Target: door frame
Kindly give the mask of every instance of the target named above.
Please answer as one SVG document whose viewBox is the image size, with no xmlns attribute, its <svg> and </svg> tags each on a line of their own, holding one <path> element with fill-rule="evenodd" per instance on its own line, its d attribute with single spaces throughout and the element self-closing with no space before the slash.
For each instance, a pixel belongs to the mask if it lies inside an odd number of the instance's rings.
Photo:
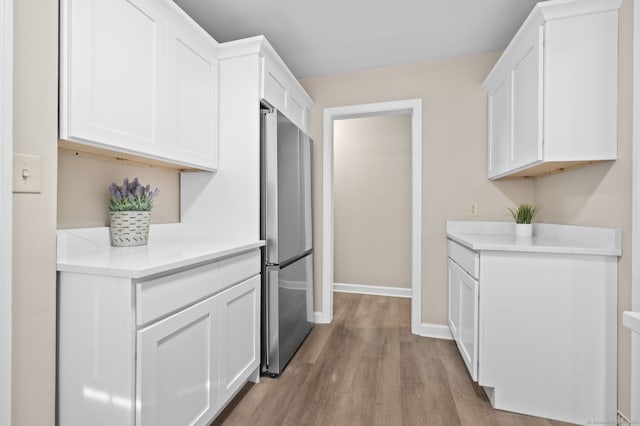
<svg viewBox="0 0 640 426">
<path fill-rule="evenodd" d="M 640 0 L 635 0 L 633 7 L 634 11 L 633 36 L 633 129 L 632 133 L 633 143 L 632 217 L 632 310 L 640 313 L 640 216 L 640 160 Z M 630 397 L 631 403 L 630 410 L 631 419 L 640 420 L 640 364 L 636 361 L 640 359 L 640 333 L 631 332 L 631 382 Z"/>
<path fill-rule="evenodd" d="M 13 86 L 13 0 L 0 0 L 0 57 L 0 126 L 0 187 L 0 235 L 4 236 L 0 240 L 0 377 L 4 378 L 0 382 L 0 425 L 11 425 L 12 341 L 12 238 L 6 238 L 12 235 L 12 162 L 13 153 L 12 112 L 13 104 L 12 100 Z"/>
<path fill-rule="evenodd" d="M 388 114 L 407 113 L 411 115 L 411 218 L 411 329 L 413 334 L 420 334 L 422 317 L 421 309 L 422 239 L 422 99 L 409 99 L 404 100 L 337 107 L 324 109 L 323 120 L 323 212 L 322 216 L 323 230 L 322 257 L 322 309 L 319 322 L 329 323 L 333 320 L 334 212 L 334 201 L 333 162 L 334 145 L 333 124 L 335 120 L 375 116 Z"/>
</svg>

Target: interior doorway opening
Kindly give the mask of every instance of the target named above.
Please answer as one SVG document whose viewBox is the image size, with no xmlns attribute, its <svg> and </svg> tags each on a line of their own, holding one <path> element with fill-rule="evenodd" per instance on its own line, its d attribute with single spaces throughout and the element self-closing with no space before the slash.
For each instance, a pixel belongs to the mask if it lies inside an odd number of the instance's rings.
<svg viewBox="0 0 640 426">
<path fill-rule="evenodd" d="M 334 291 L 411 298 L 410 264 L 411 214 L 411 116 L 407 113 L 391 113 L 382 115 L 334 120 Z"/>
<path fill-rule="evenodd" d="M 411 118 L 411 266 L 410 270 L 411 284 L 411 328 L 413 334 L 420 334 L 421 316 L 421 258 L 422 254 L 421 243 L 422 229 L 421 225 L 422 211 L 422 103 L 421 99 L 406 100 L 330 108 L 324 109 L 323 126 L 323 212 L 322 283 L 322 310 L 320 316 L 320 322 L 330 323 L 333 317 L 334 254 L 334 125 L 336 120 L 340 120 L 389 114 L 409 114 Z"/>
</svg>

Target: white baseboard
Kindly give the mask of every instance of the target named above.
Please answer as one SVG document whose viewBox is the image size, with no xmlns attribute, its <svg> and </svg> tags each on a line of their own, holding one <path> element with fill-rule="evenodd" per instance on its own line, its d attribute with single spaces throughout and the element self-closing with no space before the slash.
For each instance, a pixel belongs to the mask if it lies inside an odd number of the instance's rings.
<svg viewBox="0 0 640 426">
<path fill-rule="evenodd" d="M 423 323 L 419 326 L 418 335 L 425 337 L 435 338 L 449 340 L 453 340 L 449 327 L 446 325 Z"/>
<path fill-rule="evenodd" d="M 317 311 L 315 311 L 313 315 L 314 315 L 314 323 L 319 324 L 326 324 L 330 323 L 324 318 L 324 316 L 323 312 Z"/>
<path fill-rule="evenodd" d="M 380 286 L 344 283 L 333 283 L 333 290 L 336 292 L 350 293 L 393 297 L 410 298 L 412 297 L 412 288 L 404 288 Z"/>
</svg>

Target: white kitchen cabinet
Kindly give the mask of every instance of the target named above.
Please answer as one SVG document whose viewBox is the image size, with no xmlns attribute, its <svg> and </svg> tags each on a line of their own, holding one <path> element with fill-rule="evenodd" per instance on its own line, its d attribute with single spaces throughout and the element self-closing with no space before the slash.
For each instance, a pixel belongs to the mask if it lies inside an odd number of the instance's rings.
<svg viewBox="0 0 640 426">
<path fill-rule="evenodd" d="M 220 380 L 220 396 L 222 400 L 230 400 L 235 393 L 244 385 L 248 376 L 259 366 L 260 338 L 260 277 L 255 277 L 225 291 L 219 296 L 221 325 L 220 348 L 221 375 Z"/>
<path fill-rule="evenodd" d="M 596 418 L 615 423 L 616 416 L 617 259 L 620 254 L 620 231 L 611 229 L 534 224 L 534 238 L 517 239 L 511 223 L 473 222 L 447 222 L 449 268 L 449 326 L 472 379 L 484 388 L 494 408 L 585 425 Z"/>
<path fill-rule="evenodd" d="M 245 39 L 224 43 L 220 46 L 219 59 L 223 61 L 242 61 L 249 57 L 253 57 L 258 60 L 251 63 L 252 70 L 246 71 L 258 71 L 258 98 L 255 103 L 262 101 L 275 108 L 279 111 L 305 133 L 309 133 L 309 125 L 308 121 L 309 109 L 313 102 L 307 93 L 269 42 L 264 36 L 258 36 Z M 223 83 L 228 87 L 236 85 L 255 85 L 255 81 L 241 81 L 242 75 L 232 77 Z"/>
<path fill-rule="evenodd" d="M 514 47 L 514 62 L 511 73 L 511 84 L 512 94 L 511 98 L 512 118 L 512 142 L 509 150 L 508 165 L 510 169 L 525 167 L 542 160 L 542 98 L 541 94 L 543 70 L 542 65 L 542 55 L 543 33 L 542 27 L 538 27 L 538 31 L 532 31 L 523 35 L 522 42 Z"/>
<path fill-rule="evenodd" d="M 256 249 L 234 252 L 209 261 L 184 265 L 184 253 L 168 243 L 152 250 L 118 251 L 110 248 L 110 267 L 97 267 L 97 257 L 86 266 L 69 261 L 59 274 L 58 367 L 58 423 L 62 425 L 204 425 L 209 424 L 248 380 L 257 380 L 259 372 L 260 252 Z M 148 263 L 151 255 L 166 260 L 171 252 L 178 253 L 179 267 L 150 275 L 121 268 L 127 265 Z M 134 260 L 142 253 L 140 263 Z"/>
<path fill-rule="evenodd" d="M 158 156 L 164 150 L 165 138 L 163 132 L 165 87 L 166 35 L 167 19 L 157 7 L 147 0 L 66 0 L 61 2 L 61 105 L 60 138 L 99 144 Z"/>
<path fill-rule="evenodd" d="M 490 179 L 539 176 L 585 165 L 599 161 L 617 159 L 617 76 L 618 10 L 621 0 L 595 0 L 587 2 L 576 0 L 538 2 L 483 83 L 488 93 L 488 175 Z"/>
<path fill-rule="evenodd" d="M 452 241 L 448 241 L 449 302 L 449 326 L 467 368 L 473 380 L 477 380 L 478 334 L 478 294 L 479 260 L 478 254 Z"/>
<path fill-rule="evenodd" d="M 455 341 L 459 349 L 461 355 L 473 380 L 477 380 L 477 351 L 478 331 L 477 322 L 478 318 L 477 314 L 478 310 L 478 281 L 470 276 L 456 263 L 453 259 L 449 258 L 449 326 Z"/>
<path fill-rule="evenodd" d="M 145 426 L 206 425 L 213 418 L 220 403 L 217 384 L 219 375 L 219 354 L 220 312 L 218 298 L 212 297 L 158 322 L 138 332 L 137 341 L 136 378 L 138 398 L 140 402 L 136 424 Z"/>
<path fill-rule="evenodd" d="M 189 164 L 201 164 L 213 169 L 218 169 L 218 147 L 217 143 L 218 115 L 218 61 L 216 56 L 217 48 L 215 41 L 198 35 L 195 31 L 188 32 L 181 26 L 170 23 L 168 37 L 168 58 L 167 147 L 168 158 L 174 158 Z"/>
<path fill-rule="evenodd" d="M 488 162 L 489 176 L 499 175 L 507 170 L 509 166 L 508 162 L 511 130 L 510 107 L 511 89 L 506 79 L 502 79 L 489 93 L 488 98 L 489 122 L 489 139 L 491 142 L 488 148 Z"/>
<path fill-rule="evenodd" d="M 461 285 L 459 273 L 459 269 L 453 261 L 449 257 L 448 262 L 448 324 L 453 338 L 459 345 L 460 325 L 460 287 Z"/>
<path fill-rule="evenodd" d="M 266 101 L 281 112 L 291 121 L 304 131 L 308 133 L 308 116 L 311 103 L 309 98 L 283 62 L 277 55 L 266 39 L 264 41 L 265 45 L 262 50 L 261 63 L 261 99 Z"/>
<path fill-rule="evenodd" d="M 60 139 L 74 143 L 73 147 L 79 150 L 85 147 L 88 152 L 110 152 L 158 161 L 188 168 L 215 170 L 217 166 L 217 89 L 218 82 L 217 43 L 170 0 L 62 0 L 61 4 L 60 101 Z"/>
</svg>

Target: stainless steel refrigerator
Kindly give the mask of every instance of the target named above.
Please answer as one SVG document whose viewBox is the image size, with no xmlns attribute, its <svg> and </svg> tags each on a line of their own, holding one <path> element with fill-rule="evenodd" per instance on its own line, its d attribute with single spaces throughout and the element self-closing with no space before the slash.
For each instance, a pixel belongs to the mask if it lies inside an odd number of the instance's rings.
<svg viewBox="0 0 640 426">
<path fill-rule="evenodd" d="M 261 236 L 266 242 L 263 252 L 262 287 L 262 373 L 274 376 L 279 375 L 293 356 L 313 326 L 313 264 L 312 235 L 312 200 L 311 139 L 275 109 L 261 108 Z"/>
</svg>

